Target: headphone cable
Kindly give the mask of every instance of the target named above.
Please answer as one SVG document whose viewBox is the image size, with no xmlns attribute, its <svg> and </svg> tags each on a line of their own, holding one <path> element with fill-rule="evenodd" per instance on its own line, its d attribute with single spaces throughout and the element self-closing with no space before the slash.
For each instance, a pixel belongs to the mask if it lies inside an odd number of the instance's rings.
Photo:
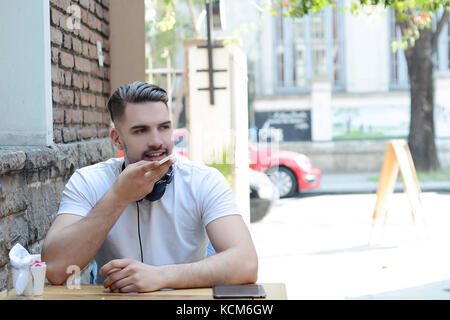
<svg viewBox="0 0 450 320">
<path fill-rule="evenodd" d="M 136 201 L 137 209 L 137 222 L 138 236 L 140 248 L 141 261 L 143 264 L 143 252 L 141 239 L 140 230 L 140 214 L 138 201 Z"/>
</svg>

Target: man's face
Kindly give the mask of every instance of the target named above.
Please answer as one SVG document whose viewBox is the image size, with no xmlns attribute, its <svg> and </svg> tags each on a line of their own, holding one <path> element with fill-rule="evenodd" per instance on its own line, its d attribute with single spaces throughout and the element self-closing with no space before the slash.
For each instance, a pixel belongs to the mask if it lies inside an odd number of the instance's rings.
<svg viewBox="0 0 450 320">
<path fill-rule="evenodd" d="M 172 125 L 167 106 L 162 102 L 144 102 L 142 103 L 127 103 L 123 117 L 117 121 L 116 127 L 111 130 L 111 138 L 118 149 L 124 150 L 125 166 L 142 160 L 153 161 L 159 161 L 173 152 Z"/>
</svg>

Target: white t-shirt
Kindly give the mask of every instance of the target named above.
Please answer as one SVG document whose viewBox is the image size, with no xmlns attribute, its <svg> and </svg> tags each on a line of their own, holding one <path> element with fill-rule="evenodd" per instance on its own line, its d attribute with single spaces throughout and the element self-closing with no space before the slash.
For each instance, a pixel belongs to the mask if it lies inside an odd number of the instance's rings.
<svg viewBox="0 0 450 320">
<path fill-rule="evenodd" d="M 212 221 L 223 216 L 235 214 L 241 214 L 235 201 L 232 191 L 225 178 L 219 171 L 213 168 L 197 164 L 179 156 L 174 165 L 174 179 L 166 188 L 164 195 L 160 200 L 152 202 L 145 199 L 139 202 L 139 221 L 144 263 L 154 265 L 160 265 L 195 262 L 205 257 L 208 239 L 205 227 Z M 120 173 L 124 160 L 123 158 L 112 158 L 112 159 L 76 170 L 66 185 L 60 205 L 58 214 L 66 213 L 87 216 L 95 205 L 112 186 Z M 137 205 L 134 201 L 128 205 L 110 231 L 95 257 L 99 269 L 112 259 L 129 258 L 141 261 L 137 219 Z M 97 284 L 104 280 L 97 277 Z"/>
</svg>

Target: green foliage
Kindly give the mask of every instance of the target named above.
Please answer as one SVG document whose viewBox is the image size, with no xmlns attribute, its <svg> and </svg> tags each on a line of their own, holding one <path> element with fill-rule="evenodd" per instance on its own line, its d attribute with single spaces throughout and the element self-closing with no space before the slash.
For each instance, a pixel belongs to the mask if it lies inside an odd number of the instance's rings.
<svg viewBox="0 0 450 320">
<path fill-rule="evenodd" d="M 226 148 L 222 151 L 221 159 L 222 157 L 221 161 L 217 162 L 215 161 L 208 164 L 207 165 L 211 167 L 215 168 L 223 174 L 227 180 L 230 186 L 232 185 L 232 180 L 231 165 L 228 160 L 229 156 L 228 151 Z"/>
<path fill-rule="evenodd" d="M 365 9 L 370 9 L 365 11 L 367 13 L 376 12 L 375 8 L 380 6 L 385 7 L 389 7 L 394 10 L 398 21 L 402 23 L 402 39 L 392 42 L 392 50 L 395 52 L 400 46 L 405 50 L 410 46 L 414 46 L 415 42 L 420 36 L 420 31 L 426 28 L 430 28 L 436 11 L 441 8 L 450 9 L 450 0 L 353 0 L 342 9 L 349 10 L 352 14 L 357 15 Z M 283 16 L 287 17 L 296 18 L 325 9 L 326 5 L 335 6 L 332 0 L 277 0 L 273 2 Z M 273 15 L 277 15 L 277 10 L 268 4 L 269 10 Z"/>
<path fill-rule="evenodd" d="M 281 9 L 281 14 L 286 17 L 299 18 L 310 13 L 314 13 L 324 9 L 326 5 L 335 6 L 334 2 L 331 0 L 290 0 L 292 1 L 284 0 L 276 0 L 273 4 Z M 274 15 L 276 14 L 276 10 L 270 7 L 270 12 Z"/>
<path fill-rule="evenodd" d="M 151 47 L 151 51 L 153 68 L 162 68 L 166 67 L 166 59 L 169 54 L 172 61 L 174 61 L 174 55 L 178 48 L 186 38 L 191 38 L 194 34 L 194 29 L 192 25 L 187 6 L 186 1 L 180 0 L 146 0 L 146 8 L 147 12 L 153 12 L 153 14 L 146 22 L 146 35 Z M 191 0 L 198 12 L 203 4 L 203 0 Z M 157 79 L 155 79 L 154 83 L 158 83 Z"/>
<path fill-rule="evenodd" d="M 441 170 L 426 172 L 417 172 L 417 177 L 419 181 L 419 182 L 442 181 L 449 181 L 450 179 L 450 170 L 448 169 L 441 169 Z M 379 182 L 380 176 L 374 176 L 376 177 L 372 177 L 368 178 L 369 181 L 378 182 Z M 397 182 L 401 182 L 402 180 L 401 176 L 399 173 L 397 180 Z"/>
</svg>

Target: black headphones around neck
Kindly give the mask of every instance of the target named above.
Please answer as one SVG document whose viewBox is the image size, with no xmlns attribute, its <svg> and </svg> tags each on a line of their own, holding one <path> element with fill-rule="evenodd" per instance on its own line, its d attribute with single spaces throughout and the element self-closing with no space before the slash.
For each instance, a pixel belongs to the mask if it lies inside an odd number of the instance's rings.
<svg viewBox="0 0 450 320">
<path fill-rule="evenodd" d="M 148 194 L 142 199 L 140 201 L 146 199 L 149 201 L 156 201 L 161 199 L 165 192 L 166 188 L 166 186 L 172 182 L 174 174 L 173 170 L 173 166 L 170 166 L 168 171 L 164 176 L 164 177 L 157 181 L 154 185 L 152 192 Z M 122 168 L 122 172 L 125 168 L 125 163 L 123 163 Z"/>
</svg>

